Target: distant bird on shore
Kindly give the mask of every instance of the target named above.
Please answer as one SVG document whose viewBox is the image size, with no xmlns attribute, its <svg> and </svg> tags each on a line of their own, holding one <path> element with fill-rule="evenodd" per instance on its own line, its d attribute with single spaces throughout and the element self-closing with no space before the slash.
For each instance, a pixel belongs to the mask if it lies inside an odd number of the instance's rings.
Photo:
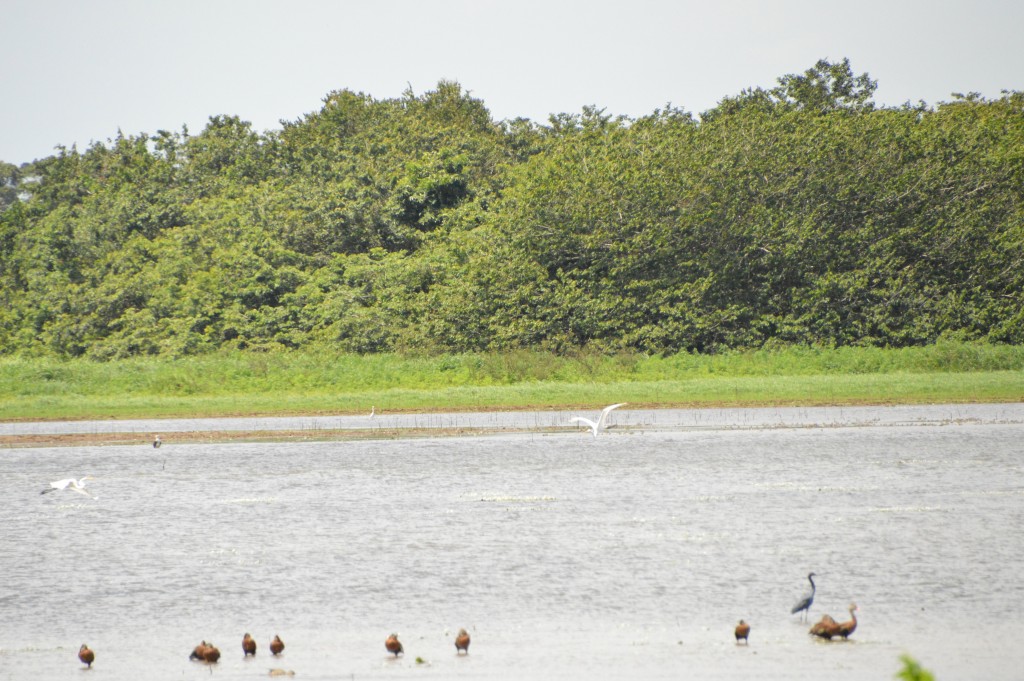
<svg viewBox="0 0 1024 681">
<path fill-rule="evenodd" d="M 274 656 L 279 655 L 283 651 L 285 646 L 283 642 L 277 634 L 274 638 L 269 645 L 269 649 Z"/>
<path fill-rule="evenodd" d="M 403 647 L 396 634 L 393 633 L 386 639 L 385 646 L 388 652 L 394 654 L 396 658 L 400 654 L 404 653 Z"/>
<path fill-rule="evenodd" d="M 594 437 L 596 438 L 599 432 L 605 429 L 609 413 L 613 410 L 625 405 L 627 403 L 618 403 L 606 407 L 602 410 L 600 415 L 596 422 L 583 417 L 573 417 L 570 421 L 582 423 L 591 428 Z"/>
<path fill-rule="evenodd" d="M 815 573 L 811 572 L 807 577 L 810 583 L 811 587 L 810 591 L 805 594 L 793 607 L 790 614 L 794 614 L 803 611 L 803 619 L 805 619 L 813 602 L 816 590 L 815 584 L 813 580 Z"/>
<path fill-rule="evenodd" d="M 153 448 L 157 448 L 161 447 L 162 443 L 161 436 L 159 435 L 155 435 L 154 439 L 152 444 Z"/>
<path fill-rule="evenodd" d="M 463 628 L 459 630 L 459 631 L 455 639 L 455 646 L 458 654 L 463 651 L 467 654 L 470 643 L 470 637 L 467 631 Z"/>
<path fill-rule="evenodd" d="M 94 479 L 92 476 L 86 476 L 77 480 L 72 478 L 51 482 L 50 487 L 43 490 L 40 494 L 46 494 L 55 491 L 62 491 L 68 489 L 73 490 L 91 498 L 97 498 L 85 489 L 86 481 Z"/>
<path fill-rule="evenodd" d="M 256 641 L 251 636 L 249 633 L 245 633 L 242 641 L 243 657 L 250 655 L 255 656 L 257 647 Z"/>
<path fill-rule="evenodd" d="M 749 645 L 749 639 L 750 625 L 741 619 L 735 628 L 735 634 L 736 642 L 738 643 L 742 640 Z"/>
<path fill-rule="evenodd" d="M 851 617 L 851 620 L 837 624 L 837 634 L 846 639 L 856 630 L 857 624 L 857 619 L 855 613 L 858 609 L 858 607 L 855 603 L 851 603 L 848 609 Z"/>
<path fill-rule="evenodd" d="M 371 413 L 369 414 L 369 418 L 374 418 L 375 416 L 375 406 L 372 406 L 371 409 Z"/>
<path fill-rule="evenodd" d="M 86 664 L 90 669 L 95 657 L 94 652 L 83 642 L 78 653 L 78 657 L 82 663 Z"/>
</svg>

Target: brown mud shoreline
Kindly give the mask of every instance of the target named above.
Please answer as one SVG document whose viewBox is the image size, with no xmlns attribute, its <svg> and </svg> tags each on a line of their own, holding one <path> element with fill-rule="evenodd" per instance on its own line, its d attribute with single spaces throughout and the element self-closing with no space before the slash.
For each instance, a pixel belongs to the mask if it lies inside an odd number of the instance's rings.
<svg viewBox="0 0 1024 681">
<path fill-rule="evenodd" d="M 524 434 L 533 435 L 577 432 L 588 435 L 590 430 L 575 423 L 578 409 L 544 409 L 540 411 L 500 410 L 515 418 L 492 418 L 493 409 L 474 413 L 453 410 L 442 413 L 395 412 L 371 421 L 369 417 L 341 414 L 325 417 L 295 418 L 293 423 L 281 423 L 280 418 L 224 419 L 205 430 L 199 419 L 143 421 L 139 420 L 87 422 L 75 431 L 54 421 L 54 432 L 45 432 L 44 422 L 11 427 L 11 422 L 0 423 L 0 449 L 126 445 L 150 448 L 157 433 L 165 445 L 221 443 L 351 441 L 465 437 Z M 1024 402 L 922 404 L 849 404 L 821 406 L 739 406 L 675 409 L 647 408 L 639 403 L 626 422 L 607 424 L 607 429 L 627 433 L 669 430 L 673 431 L 870 426 L 1000 424 L 1024 424 Z"/>
<path fill-rule="evenodd" d="M 233 431 L 206 431 L 178 432 L 160 435 L 164 444 L 229 443 L 234 442 L 333 441 L 385 439 L 407 439 L 411 438 L 477 436 L 502 433 L 523 432 L 521 428 L 464 428 L 414 428 L 334 429 L 315 431 L 299 430 Z M 72 434 L 46 434 L 0 435 L 0 448 L 25 448 L 139 445 L 152 446 L 152 437 L 146 434 L 134 433 L 76 433 Z M 545 432 L 549 429 L 532 429 L 531 432 Z"/>
</svg>

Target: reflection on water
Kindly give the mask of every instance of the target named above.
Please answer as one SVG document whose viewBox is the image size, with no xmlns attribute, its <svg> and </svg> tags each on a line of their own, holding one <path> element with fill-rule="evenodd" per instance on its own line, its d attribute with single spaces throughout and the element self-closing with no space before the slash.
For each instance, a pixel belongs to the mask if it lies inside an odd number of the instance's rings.
<svg viewBox="0 0 1024 681">
<path fill-rule="evenodd" d="M 84 641 L 97 652 L 93 673 L 107 679 L 210 678 L 210 669 L 186 659 L 199 640 L 212 641 L 223 651 L 214 675 L 225 680 L 265 676 L 271 667 L 294 670 L 297 678 L 652 679 L 891 679 L 906 651 L 944 679 L 1017 679 L 1024 655 L 1002 632 L 1020 628 L 1024 586 L 1016 574 L 1024 556 L 1024 465 L 1022 424 L 983 425 L 838 427 L 607 433 L 595 439 L 584 433 L 348 442 L 224 444 L 0 450 L 2 552 L 0 562 L 0 679 L 57 679 L 78 672 L 77 649 Z M 860 625 L 850 642 L 818 642 L 788 609 L 803 592 L 811 570 L 819 575 L 812 620 L 826 612 L 846 620 L 846 606 L 856 600 Z M 49 480 L 91 474 L 96 501 L 69 492 L 39 495 Z M 453 641 L 460 626 L 474 637 L 469 656 L 456 657 Z M 390 632 L 398 632 L 407 655 L 392 660 L 382 645 Z M 749 647 L 735 645 L 732 629 L 741 617 L 752 624 Z M 250 631 L 261 647 L 255 658 L 242 659 L 241 637 Z M 282 658 L 272 659 L 266 646 L 277 633 L 288 645 Z"/>
</svg>

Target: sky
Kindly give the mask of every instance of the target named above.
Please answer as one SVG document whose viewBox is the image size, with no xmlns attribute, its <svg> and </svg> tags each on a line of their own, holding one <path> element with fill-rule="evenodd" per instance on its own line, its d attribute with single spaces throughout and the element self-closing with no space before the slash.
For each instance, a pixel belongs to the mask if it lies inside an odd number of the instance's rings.
<svg viewBox="0 0 1024 681">
<path fill-rule="evenodd" d="M 83 150 L 95 142 L 162 130 L 200 132 L 211 115 L 237 115 L 262 133 L 318 110 L 329 92 L 346 89 L 383 99 L 432 90 L 441 79 L 455 81 L 486 105 L 495 121 L 522 117 L 545 124 L 551 114 L 580 112 L 584 106 L 596 106 L 615 116 L 640 117 L 669 105 L 698 114 L 749 87 L 771 88 L 784 74 L 801 73 L 822 58 L 837 62 L 849 57 L 854 74 L 868 73 L 879 84 L 873 101 L 882 106 L 950 101 L 954 92 L 975 92 L 992 99 L 1005 90 L 1024 90 L 1024 3 L 1017 0 L 762 0 L 508 0 L 28 0 L 4 0 L 0 5 L 0 161 L 18 164 L 54 154 L 58 144 Z"/>
</svg>

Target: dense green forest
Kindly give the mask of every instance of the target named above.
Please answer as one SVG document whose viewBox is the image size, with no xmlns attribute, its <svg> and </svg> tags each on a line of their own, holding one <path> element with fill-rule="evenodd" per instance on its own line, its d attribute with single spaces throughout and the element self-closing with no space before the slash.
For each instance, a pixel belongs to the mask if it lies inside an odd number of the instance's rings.
<svg viewBox="0 0 1024 681">
<path fill-rule="evenodd" d="M 906 347 L 945 339 L 1024 344 L 1024 92 L 1006 92 L 998 99 L 955 94 L 948 103 L 879 107 L 871 101 L 877 82 L 841 63 L 821 61 L 803 73 L 781 76 L 775 88 L 746 90 L 697 115 L 671 105 L 640 118 L 615 117 L 594 106 L 537 123 L 525 119 L 494 121 L 484 104 L 455 82 L 441 82 L 432 91 L 383 100 L 345 90 L 331 92 L 319 110 L 262 134 L 234 115 L 213 116 L 201 133 L 159 131 L 70 149 L 20 167 L 0 163 L 0 353 L 108 358 L 142 355 L 188 356 L 222 349 L 330 348 L 349 352 L 454 352 L 527 348 L 555 351 L 710 352 L 789 345 Z"/>
</svg>

